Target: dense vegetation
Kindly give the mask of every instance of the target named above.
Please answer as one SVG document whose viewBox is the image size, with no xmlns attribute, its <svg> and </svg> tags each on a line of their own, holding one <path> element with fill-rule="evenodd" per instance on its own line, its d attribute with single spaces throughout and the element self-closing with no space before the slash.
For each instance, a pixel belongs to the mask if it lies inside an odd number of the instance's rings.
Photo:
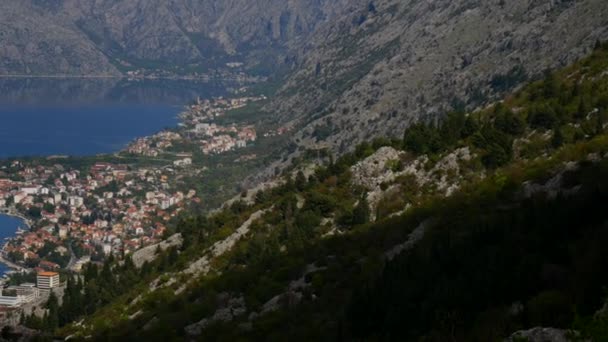
<svg viewBox="0 0 608 342">
<path fill-rule="evenodd" d="M 176 222 L 171 233 L 182 233 L 184 245 L 159 253 L 155 261 L 137 269 L 128 258 L 86 268 L 82 278 L 71 278 L 61 307 L 51 299 L 44 319 L 24 318 L 27 325 L 63 335 L 90 336 L 100 341 L 121 339 L 182 340 L 187 337 L 184 327 L 208 317 L 226 306 L 227 298 L 243 298 L 246 313 L 235 314 L 233 322 L 211 322 L 197 338 L 203 340 L 379 340 L 486 341 L 499 340 L 519 329 L 542 326 L 578 329 L 584 338 L 608 339 L 606 317 L 594 314 L 604 305 L 608 256 L 602 249 L 608 241 L 608 225 L 602 208 L 608 197 L 608 162 L 601 159 L 608 151 L 608 139 L 604 123 L 608 107 L 608 48 L 599 46 L 591 57 L 524 87 L 501 103 L 468 115 L 461 111 L 450 112 L 441 122 L 421 122 L 409 128 L 402 140 L 379 139 L 358 146 L 355 151 L 310 172 L 286 172 L 283 185 L 256 193 L 251 203 L 242 198 L 211 216 L 185 215 Z M 353 184 L 351 167 L 385 145 L 406 151 L 406 157 L 387 166 L 397 172 L 414 159 L 427 155 L 430 166 L 457 148 L 468 147 L 474 157 L 461 167 L 472 176 L 459 179 L 460 190 L 446 199 L 441 192 L 419 186 L 408 177 L 397 177 L 398 192 L 382 199 L 372 213 L 363 187 Z M 204 254 L 213 243 L 226 238 L 254 213 L 264 210 L 259 220 L 254 221 L 247 236 L 226 253 L 211 260 L 211 272 L 193 277 L 179 272 Z M 403 242 L 423 222 L 431 222 L 421 241 L 389 262 L 384 253 Z M 529 192 L 530 184 L 543 184 L 552 179 L 563 179 L 556 192 Z M 280 295 L 275 309 L 261 314 L 275 296 Z M 564 172 L 564 162 L 577 161 L 579 166 Z M 295 289 L 289 284 L 301 278 L 305 285 Z M 86 315 L 83 324 L 68 324 Z M 315 159 L 328 154 L 315 151 Z M 407 203 L 413 207 L 401 214 Z M 185 291 L 175 291 L 185 283 Z"/>
</svg>

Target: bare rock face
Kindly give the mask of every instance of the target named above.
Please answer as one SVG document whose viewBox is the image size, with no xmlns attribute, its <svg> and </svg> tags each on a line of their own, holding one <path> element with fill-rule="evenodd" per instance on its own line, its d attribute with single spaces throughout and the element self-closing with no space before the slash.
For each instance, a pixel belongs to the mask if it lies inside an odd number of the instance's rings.
<svg viewBox="0 0 608 342">
<path fill-rule="evenodd" d="M 33 6 L 26 1 L 3 1 L 0 6 L 0 74 L 39 75 L 48 75 L 83 74 L 99 76 L 110 76 L 119 74 L 119 72 L 91 41 L 87 40 L 83 34 L 64 24 L 62 19 L 63 15 L 58 14 L 54 15 Z"/>
<path fill-rule="evenodd" d="M 187 334 L 193 336 L 200 335 L 205 328 L 214 323 L 219 322 L 231 322 L 234 318 L 246 313 L 246 308 L 245 299 L 242 297 L 232 297 L 226 293 L 220 294 L 218 300 L 222 301 L 221 305 L 211 317 L 205 318 L 184 328 Z"/>
<path fill-rule="evenodd" d="M 146 262 L 152 261 L 156 258 L 156 254 L 159 249 L 163 251 L 171 247 L 178 247 L 182 245 L 183 241 L 181 234 L 175 234 L 170 237 L 166 240 L 160 242 L 160 243 L 148 246 L 141 249 L 133 253 L 132 258 L 134 265 L 139 268 Z"/>
<path fill-rule="evenodd" d="M 0 5 L 0 73 L 30 75 L 88 75 L 105 76 L 118 75 L 126 68 L 134 67 L 154 70 L 159 69 L 170 70 L 179 67 L 203 70 L 225 66 L 227 62 L 245 62 L 246 68 L 259 66 L 269 68 L 285 59 L 285 52 L 306 39 L 320 23 L 349 7 L 350 1 L 342 0 L 291 1 L 207 0 L 202 1 L 186 0 L 56 0 L 52 1 L 25 0 L 21 1 L 3 1 Z"/>
<path fill-rule="evenodd" d="M 398 189 L 396 184 L 386 188 L 387 184 L 395 181 L 398 177 L 409 175 L 414 177 L 418 186 L 431 185 L 442 195 L 449 196 L 458 189 L 464 172 L 461 168 L 461 163 L 469 161 L 472 157 L 470 150 L 466 148 L 459 148 L 446 155 L 431 167 L 425 166 L 430 162 L 428 157 L 424 155 L 413 159 L 405 152 L 397 150 L 391 147 L 382 147 L 373 154 L 351 167 L 353 183 L 362 186 L 367 189 L 367 200 L 370 205 L 370 209 L 374 212 L 379 202 L 386 194 Z"/>
<path fill-rule="evenodd" d="M 546 69 L 566 65 L 590 52 L 596 41 L 608 39 L 608 2 L 601 0 L 564 1 L 542 1 L 520 0 L 509 1 L 453 0 L 428 1 L 402 0 L 378 0 L 372 2 L 373 8 L 366 3 L 357 10 L 320 25 L 300 52 L 300 63 L 268 109 L 283 114 L 282 119 L 286 124 L 300 127 L 291 140 L 303 148 L 335 147 L 342 152 L 350 151 L 360 142 L 376 136 L 402 137 L 405 128 L 418 119 L 437 119 L 458 102 L 472 109 L 484 104 L 532 78 L 541 76 Z M 320 129 L 331 134 L 320 137 L 314 133 Z"/>
<path fill-rule="evenodd" d="M 550 328 L 537 327 L 527 330 L 519 331 L 515 333 L 505 340 L 505 342 L 513 342 L 523 340 L 531 342 L 568 342 L 573 340 L 568 337 L 572 336 L 576 336 L 574 332 L 560 329 Z"/>
</svg>

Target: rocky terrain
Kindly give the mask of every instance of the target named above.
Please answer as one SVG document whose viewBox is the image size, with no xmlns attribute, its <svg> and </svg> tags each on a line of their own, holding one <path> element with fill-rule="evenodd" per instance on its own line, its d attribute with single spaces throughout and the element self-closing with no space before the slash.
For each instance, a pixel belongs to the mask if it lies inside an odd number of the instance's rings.
<svg viewBox="0 0 608 342">
<path fill-rule="evenodd" d="M 130 69 L 182 69 L 193 71 L 225 66 L 226 62 L 245 63 L 245 68 L 263 70 L 286 57 L 283 53 L 313 32 L 317 25 L 351 6 L 349 1 L 254 1 L 234 0 L 230 1 L 154 0 L 114 1 L 71 0 L 29 0 L 4 2 L 0 6 L 0 74 L 51 75 L 62 74 L 108 76 L 117 75 Z"/>
<path fill-rule="evenodd" d="M 608 6 L 601 0 L 565 1 L 535 1 L 531 0 L 501 1 L 408 1 L 378 0 L 320 26 L 300 53 L 299 64 L 268 109 L 280 114 L 282 120 L 302 127 L 292 138 L 294 145 L 312 149 L 333 146 L 340 152 L 351 150 L 357 142 L 379 135 L 401 137 L 406 126 L 417 119 L 434 120 L 451 108 L 466 106 L 469 110 L 483 105 L 500 93 L 518 86 L 521 82 L 541 76 L 546 69 L 566 65 L 589 52 L 598 39 L 608 39 Z M 278 162 L 269 169 L 284 165 Z"/>
</svg>

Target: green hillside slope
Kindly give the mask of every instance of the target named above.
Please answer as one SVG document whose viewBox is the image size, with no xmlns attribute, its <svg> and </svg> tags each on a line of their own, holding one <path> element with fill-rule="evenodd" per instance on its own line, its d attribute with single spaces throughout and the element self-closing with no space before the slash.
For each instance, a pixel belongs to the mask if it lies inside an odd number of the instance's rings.
<svg viewBox="0 0 608 342">
<path fill-rule="evenodd" d="M 169 234 L 180 233 L 185 241 L 181 246 L 156 251 L 153 260 L 138 267 L 128 258 L 85 270 L 84 279 L 71 281 L 61 306 L 52 301 L 44 320 L 24 316 L 25 325 L 47 331 L 46 335 L 98 340 L 277 340 L 373 340 L 486 341 L 501 340 L 517 330 L 540 326 L 577 330 L 581 337 L 605 340 L 606 323 L 600 311 L 605 298 L 608 228 L 604 208 L 608 194 L 608 141 L 605 122 L 608 111 L 608 48 L 599 45 L 591 56 L 524 87 L 500 103 L 474 113 L 450 112 L 441 123 L 419 123 L 406 131 L 403 140 L 375 140 L 334 161 L 327 150 L 308 151 L 273 189 L 243 194 L 224 209 L 208 217 L 182 217 Z M 323 160 L 326 166 L 311 167 Z"/>
</svg>

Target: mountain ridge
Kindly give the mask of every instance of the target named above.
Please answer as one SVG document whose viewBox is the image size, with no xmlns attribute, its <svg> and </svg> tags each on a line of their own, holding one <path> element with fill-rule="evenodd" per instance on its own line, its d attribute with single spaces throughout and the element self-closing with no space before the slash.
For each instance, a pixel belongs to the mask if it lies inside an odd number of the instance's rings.
<svg viewBox="0 0 608 342">
<path fill-rule="evenodd" d="M 432 2 L 382 0 L 373 2 L 373 8 L 363 8 L 337 22 L 323 25 L 312 36 L 308 44 L 308 51 L 302 54 L 303 61 L 286 80 L 267 110 L 278 114 L 283 124 L 299 128 L 291 141 L 296 152 L 283 154 L 288 159 L 302 155 L 304 150 L 334 146 L 339 153 L 351 151 L 358 142 L 377 136 L 398 136 L 406 126 L 418 120 L 436 120 L 455 107 L 471 109 L 484 105 L 527 80 L 541 77 L 545 70 L 565 66 L 590 52 L 597 40 L 608 40 L 607 8 L 601 0 L 544 2 L 519 0 L 506 3 L 501 1 L 440 1 Z M 277 161 L 269 170 L 285 165 Z"/>
<path fill-rule="evenodd" d="M 280 61 L 279 56 L 298 40 L 312 31 L 319 22 L 326 20 L 346 6 L 347 1 L 333 2 L 322 0 L 310 2 L 300 1 L 262 1 L 250 2 L 241 0 L 225 1 L 210 0 L 204 1 L 179 0 L 125 1 L 62 0 L 52 1 L 28 0 L 21 2 L 6 2 L 0 5 L 3 27 L 0 31 L 0 40 L 4 47 L 0 52 L 0 72 L 26 74 L 101 74 L 118 75 L 129 69 L 170 69 L 177 66 L 186 70 L 199 71 L 222 68 L 226 69 L 225 62 L 237 62 L 246 63 L 248 70 L 264 63 L 260 68 L 267 73 L 273 62 Z"/>
</svg>

